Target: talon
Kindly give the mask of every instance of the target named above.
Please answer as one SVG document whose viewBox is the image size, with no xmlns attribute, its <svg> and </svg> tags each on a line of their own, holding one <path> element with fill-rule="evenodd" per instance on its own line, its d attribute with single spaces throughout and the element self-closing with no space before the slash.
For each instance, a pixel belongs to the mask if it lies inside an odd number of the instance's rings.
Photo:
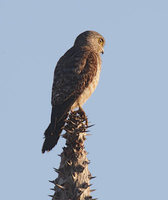
<svg viewBox="0 0 168 200">
<path fill-rule="evenodd" d="M 85 121 L 85 125 L 88 126 L 88 120 L 84 110 L 83 109 L 79 104 L 79 108 L 78 113 Z"/>
</svg>

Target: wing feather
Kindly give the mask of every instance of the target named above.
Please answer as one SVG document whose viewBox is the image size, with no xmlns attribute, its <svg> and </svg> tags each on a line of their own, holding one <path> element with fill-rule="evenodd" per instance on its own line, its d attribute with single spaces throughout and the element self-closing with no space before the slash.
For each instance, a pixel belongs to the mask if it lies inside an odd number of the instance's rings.
<svg viewBox="0 0 168 200">
<path fill-rule="evenodd" d="M 65 53 L 63 57 L 60 58 L 55 69 L 54 76 L 52 91 L 52 105 L 54 106 L 58 106 L 64 104 L 67 100 L 72 99 L 71 105 L 75 101 L 88 85 L 93 79 L 96 74 L 97 70 L 97 54 L 96 54 L 89 49 L 77 49 L 76 47 L 72 47 L 70 50 Z"/>
</svg>

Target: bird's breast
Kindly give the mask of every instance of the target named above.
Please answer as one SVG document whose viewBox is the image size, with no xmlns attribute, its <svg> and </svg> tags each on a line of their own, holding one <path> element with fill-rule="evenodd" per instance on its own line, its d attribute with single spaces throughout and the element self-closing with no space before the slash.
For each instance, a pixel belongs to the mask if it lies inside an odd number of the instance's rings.
<svg viewBox="0 0 168 200">
<path fill-rule="evenodd" d="M 88 99 L 95 90 L 98 84 L 99 79 L 100 75 L 101 68 L 101 64 L 98 64 L 97 69 L 97 70 L 96 74 L 91 83 L 87 86 L 79 97 L 72 106 L 71 108 L 72 110 L 79 106 L 79 105 L 82 106 Z"/>
</svg>

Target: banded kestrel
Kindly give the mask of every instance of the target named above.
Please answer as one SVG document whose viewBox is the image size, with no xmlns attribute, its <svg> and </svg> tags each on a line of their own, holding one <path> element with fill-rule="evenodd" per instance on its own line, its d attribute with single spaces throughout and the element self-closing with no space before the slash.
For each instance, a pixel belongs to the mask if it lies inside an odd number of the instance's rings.
<svg viewBox="0 0 168 200">
<path fill-rule="evenodd" d="M 52 89 L 52 96 L 51 100 L 52 108 L 51 117 L 51 121 L 49 125 L 44 134 L 45 136 L 45 140 L 42 149 L 42 154 L 46 151 L 50 151 L 57 143 L 59 138 L 66 119 L 68 116 L 69 111 L 82 106 L 91 95 L 94 91 L 98 83 L 101 69 L 101 59 L 100 54 L 104 52 L 104 48 L 105 40 L 103 36 L 98 33 L 94 31 L 85 31 L 78 36 L 75 41 L 73 47 L 68 50 L 59 60 L 56 66 L 54 73 L 54 77 Z"/>
</svg>

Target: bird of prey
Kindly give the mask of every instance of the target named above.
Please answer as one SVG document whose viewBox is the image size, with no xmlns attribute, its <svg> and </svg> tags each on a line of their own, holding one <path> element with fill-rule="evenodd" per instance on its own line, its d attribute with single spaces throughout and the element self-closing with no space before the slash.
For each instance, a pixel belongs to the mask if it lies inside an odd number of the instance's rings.
<svg viewBox="0 0 168 200">
<path fill-rule="evenodd" d="M 104 48 L 105 40 L 103 36 L 98 33 L 94 31 L 85 31 L 78 36 L 75 41 L 73 47 L 68 50 L 59 60 L 57 64 L 54 72 L 54 76 L 52 90 L 52 95 L 51 102 L 52 106 L 51 119 L 50 123 L 44 134 L 45 140 L 42 149 L 42 154 L 46 151 L 50 151 L 57 143 L 64 125 L 65 121 L 68 116 L 70 110 L 73 110 L 78 107 L 82 109 L 81 107 L 91 95 L 94 91 L 98 83 L 101 69 L 101 59 L 100 54 L 104 52 Z"/>
</svg>

